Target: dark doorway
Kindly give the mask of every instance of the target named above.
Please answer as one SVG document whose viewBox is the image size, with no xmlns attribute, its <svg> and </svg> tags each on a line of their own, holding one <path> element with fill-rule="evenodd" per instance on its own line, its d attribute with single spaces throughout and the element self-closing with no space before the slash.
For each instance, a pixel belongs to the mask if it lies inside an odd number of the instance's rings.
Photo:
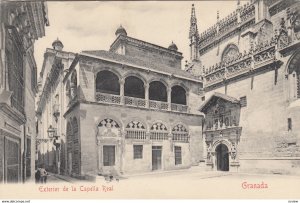
<svg viewBox="0 0 300 203">
<path fill-rule="evenodd" d="M 158 170 L 162 168 L 162 146 L 152 146 L 152 170 Z"/>
<path fill-rule="evenodd" d="M 217 170 L 220 171 L 229 171 L 229 155 L 227 146 L 223 144 L 219 144 L 221 145 L 217 146 L 216 150 L 217 160 Z"/>
</svg>

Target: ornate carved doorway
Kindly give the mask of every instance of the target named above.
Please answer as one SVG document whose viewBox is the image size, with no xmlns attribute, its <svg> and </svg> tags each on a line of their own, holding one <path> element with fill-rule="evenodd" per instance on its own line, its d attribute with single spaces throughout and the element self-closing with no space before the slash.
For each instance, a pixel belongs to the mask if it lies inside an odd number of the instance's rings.
<svg viewBox="0 0 300 203">
<path fill-rule="evenodd" d="M 227 146 L 223 144 L 221 144 L 217 146 L 216 151 L 216 160 L 217 170 L 220 171 L 229 171 L 229 154 Z"/>
</svg>

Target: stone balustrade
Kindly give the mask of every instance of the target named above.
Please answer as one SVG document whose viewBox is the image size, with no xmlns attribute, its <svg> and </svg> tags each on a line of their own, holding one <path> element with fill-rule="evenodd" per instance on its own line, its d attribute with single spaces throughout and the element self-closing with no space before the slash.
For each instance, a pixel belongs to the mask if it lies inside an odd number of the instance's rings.
<svg viewBox="0 0 300 203">
<path fill-rule="evenodd" d="M 276 44 L 273 39 L 269 42 L 267 41 L 261 44 L 253 46 L 247 53 L 245 50 L 244 54 L 240 54 L 233 58 L 225 62 L 219 63 L 204 70 L 204 75 L 206 83 L 206 87 L 223 81 L 224 80 L 232 78 L 248 72 L 252 70 L 257 69 L 265 65 L 271 64 L 276 61 L 275 52 L 276 54 Z"/>
<path fill-rule="evenodd" d="M 150 139 L 153 140 L 168 140 L 168 132 L 151 132 L 150 135 Z"/>
<path fill-rule="evenodd" d="M 200 34 L 199 43 L 200 49 L 204 48 L 210 44 L 214 43 L 217 39 L 222 40 L 224 39 L 223 35 L 224 36 L 238 28 L 241 24 L 241 26 L 251 20 L 255 18 L 255 8 L 254 4 L 250 4 L 248 3 L 243 6 L 239 8 L 235 11 L 219 21 L 217 23 Z"/>
<path fill-rule="evenodd" d="M 142 140 L 146 140 L 147 138 L 146 131 L 144 130 L 128 130 L 127 129 L 125 138 L 128 139 L 133 139 Z"/>
<path fill-rule="evenodd" d="M 146 107 L 146 100 L 144 99 L 131 97 L 125 96 L 124 99 L 125 99 L 124 102 L 125 100 L 125 105 L 131 106 L 142 107 Z"/>
<path fill-rule="evenodd" d="M 102 93 L 96 93 L 96 100 L 100 102 L 114 104 L 120 104 L 121 102 L 121 96 L 112 94 Z"/>
<path fill-rule="evenodd" d="M 180 133 L 176 132 L 178 133 L 173 132 L 172 135 L 172 140 L 176 142 L 187 142 L 185 143 L 189 142 L 189 138 L 188 133 Z"/>
<path fill-rule="evenodd" d="M 158 109 L 156 110 L 170 111 L 188 113 L 189 107 L 186 105 L 177 104 L 165 102 L 152 100 L 147 100 L 140 98 L 130 97 L 104 93 L 97 92 L 96 95 L 96 101 L 101 103 L 114 104 L 137 107 L 141 108 Z"/>
</svg>

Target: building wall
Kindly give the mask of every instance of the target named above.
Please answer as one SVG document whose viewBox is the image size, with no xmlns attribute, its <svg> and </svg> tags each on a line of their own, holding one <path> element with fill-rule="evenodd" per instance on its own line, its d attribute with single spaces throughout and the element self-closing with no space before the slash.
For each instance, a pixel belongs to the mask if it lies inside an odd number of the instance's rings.
<svg viewBox="0 0 300 203">
<path fill-rule="evenodd" d="M 178 69 L 181 69 L 181 62 L 182 56 L 176 56 L 176 55 L 172 53 L 168 53 L 168 52 L 169 51 L 161 51 L 149 48 L 139 46 L 128 43 L 129 44 L 125 44 L 125 55 L 129 55 L 130 56 L 140 58 L 138 59 L 150 61 L 153 63 L 170 67 Z M 169 52 L 170 52 L 172 52 L 171 50 Z"/>
<path fill-rule="evenodd" d="M 119 123 L 122 133 L 125 129 L 125 127 L 130 121 L 134 120 L 143 122 L 147 127 L 148 130 L 155 121 L 160 121 L 165 124 L 170 132 L 173 127 L 174 126 L 179 123 L 183 123 L 188 126 L 190 137 L 196 142 L 184 143 L 175 143 L 173 144 L 182 146 L 182 155 L 183 165 L 174 167 L 174 157 L 170 149 L 170 141 L 162 141 L 158 143 L 163 146 L 163 170 L 169 170 L 179 168 L 186 168 L 191 166 L 191 164 L 196 164 L 200 161 L 202 152 L 197 143 L 202 143 L 202 130 L 198 123 L 202 123 L 202 117 L 200 116 L 185 114 L 162 112 L 134 108 L 122 107 L 115 105 L 108 105 L 88 102 L 87 104 L 81 102 L 79 112 L 75 109 L 66 115 L 67 120 L 79 113 L 80 117 L 81 156 L 81 174 L 97 174 L 98 171 L 97 166 L 98 154 L 96 140 L 97 126 L 102 119 L 109 118 L 113 119 Z M 149 143 L 144 143 L 144 160 L 132 161 L 132 146 L 131 141 L 126 140 L 124 147 L 124 172 L 145 171 L 150 171 L 151 157 L 151 150 L 150 146 L 154 145 L 151 140 Z M 136 162 L 140 163 L 133 169 L 131 163 Z M 124 134 L 122 138 L 124 140 Z"/>
<path fill-rule="evenodd" d="M 57 133 L 61 142 L 61 164 L 60 173 L 66 173 L 66 167 L 65 163 L 66 157 L 65 151 L 66 137 L 66 121 L 63 117 L 68 105 L 67 100 L 66 89 L 63 80 L 66 71 L 70 66 L 74 58 L 74 54 L 69 52 L 61 51 L 47 48 L 44 57 L 43 67 L 41 73 L 39 92 L 38 105 L 38 109 L 37 107 L 39 113 L 38 118 L 39 128 L 38 139 L 45 140 L 39 143 L 38 150 L 38 165 L 40 166 L 44 165 L 49 171 L 56 172 L 58 163 L 57 162 L 58 158 L 56 154 L 56 148 L 52 140 L 45 141 L 48 139 L 48 135 L 47 131 L 50 125 L 57 129 Z M 48 75 L 52 69 L 59 68 L 55 65 L 56 61 L 61 61 L 63 67 L 56 78 L 48 78 Z M 60 113 L 57 118 L 57 122 L 55 121 L 55 117 L 53 116 L 54 110 L 54 105 L 58 105 L 58 112 Z M 53 83 L 48 83 L 49 87 L 46 85 L 46 81 L 50 79 L 56 81 Z M 42 99 L 45 99 L 45 104 L 40 103 Z"/>
<path fill-rule="evenodd" d="M 290 94 L 291 88 L 289 84 L 292 77 L 287 78 L 288 61 L 296 50 L 295 49 L 285 55 L 281 54 L 277 51 L 276 56 L 282 63 L 278 70 L 271 69 L 255 71 L 240 77 L 231 80 L 227 80 L 214 87 L 205 87 L 206 91 L 205 96 L 206 100 L 216 92 L 222 93 L 237 99 L 246 96 L 247 100 L 247 106 L 241 108 L 240 125 L 242 128 L 242 133 L 237 148 L 240 165 L 238 171 L 245 172 L 299 174 L 300 163 L 299 165 L 300 149 L 299 142 L 300 138 L 299 117 L 299 101 L 292 98 Z M 201 56 L 201 62 L 206 68 L 212 65 L 211 61 L 216 62 L 220 62 L 223 49 L 229 44 L 233 43 L 238 46 L 241 53 L 244 49 L 248 51 L 250 44 L 249 36 L 241 37 L 237 35 L 230 39 L 222 41 L 219 46 L 212 49 L 208 52 Z M 282 18 L 286 18 L 286 10 L 284 10 L 270 17 L 271 25 L 271 31 L 267 35 L 263 31 L 258 33 L 257 37 L 253 40 L 258 42 L 263 41 L 273 36 L 275 29 L 280 29 L 280 22 Z M 288 131 L 288 118 L 291 118 L 293 129 Z M 300 5 L 297 3 L 290 7 L 295 8 Z M 269 24 L 262 29 L 270 29 Z M 259 26 L 255 25 L 253 28 Z"/>
<path fill-rule="evenodd" d="M 201 104 L 200 96 L 199 95 L 199 91 L 202 87 L 202 83 L 193 81 L 176 78 L 174 77 L 170 78 L 164 75 L 156 73 L 148 72 L 129 67 L 120 68 L 122 64 L 115 64 L 103 61 L 92 60 L 88 62 L 83 58 L 75 67 L 77 74 L 78 83 L 80 87 L 78 87 L 78 92 L 83 100 L 90 101 L 95 101 L 96 96 L 95 93 L 96 90 L 95 83 L 96 76 L 99 71 L 105 70 L 109 70 L 116 74 L 119 78 L 119 80 L 125 80 L 126 77 L 131 75 L 136 76 L 144 81 L 149 84 L 152 81 L 161 81 L 167 85 L 167 90 L 176 85 L 180 85 L 187 89 L 187 104 L 189 107 L 189 112 L 195 114 L 199 114 L 198 108 Z"/>
<path fill-rule="evenodd" d="M 1 15 L 0 48 L 1 52 L 0 61 L 0 103 L 1 107 L 0 111 L 1 117 L 0 134 L 1 168 L 0 182 L 5 181 L 8 177 L 16 180 L 9 180 L 6 182 L 25 181 L 29 178 L 33 179 L 34 175 L 35 161 L 35 104 L 34 100 L 36 88 L 36 63 L 33 55 L 34 49 L 34 41 L 45 35 L 45 30 L 44 26 L 47 25 L 47 8 L 45 2 L 24 2 L 20 3 L 12 2 L 3 2 L 1 5 Z M 15 156 L 17 159 L 10 157 L 10 160 L 18 160 L 18 173 L 9 175 L 5 169 L 10 162 L 3 161 L 3 156 Z M 11 76 L 15 78 L 8 77 L 8 72 L 13 73 L 13 62 L 17 68 L 22 68 L 23 72 L 19 74 L 23 80 L 23 92 L 17 82 L 18 74 Z M 15 56 L 17 52 L 23 54 L 23 61 L 12 60 L 8 60 L 7 52 Z M 10 97 L 16 97 L 18 105 L 12 104 Z M 5 36 L 9 33 L 14 37 Z M 30 31 L 23 30 L 25 27 Z M 17 148 L 13 143 L 17 143 Z M 22 39 L 22 41 L 15 40 Z M 26 21 L 26 27 L 24 24 Z M 34 29 L 30 29 L 34 26 Z"/>
</svg>

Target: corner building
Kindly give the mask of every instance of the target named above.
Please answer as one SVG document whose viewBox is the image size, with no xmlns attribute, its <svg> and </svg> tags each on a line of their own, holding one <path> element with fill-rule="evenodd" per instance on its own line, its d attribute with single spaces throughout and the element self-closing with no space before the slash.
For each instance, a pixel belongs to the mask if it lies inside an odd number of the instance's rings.
<svg viewBox="0 0 300 203">
<path fill-rule="evenodd" d="M 243 5 L 238 4 L 236 10 L 221 20 L 218 13 L 216 23 L 199 35 L 194 5 L 192 9 L 190 36 L 190 42 L 191 54 L 190 63 L 186 65 L 186 70 L 204 79 L 204 93 L 202 97 L 203 104 L 199 110 L 205 113 L 204 138 L 204 151 L 207 169 L 212 170 L 248 172 L 282 174 L 300 174 L 300 28 L 300 2 L 293 0 L 284 1 L 280 0 L 269 1 L 255 0 Z"/>
<path fill-rule="evenodd" d="M 168 170 L 188 168 L 202 160 L 202 122 L 203 116 L 199 113 L 197 103 L 200 99 L 199 93 L 202 88 L 202 81 L 181 69 L 182 53 L 178 52 L 177 46 L 173 43 L 167 48 L 156 45 L 127 36 L 126 30 L 121 26 L 116 31 L 116 39 L 112 44 L 109 51 L 83 51 L 76 55 L 63 81 L 66 91 L 67 109 L 64 115 L 66 122 L 66 173 L 75 176 L 106 174 L 113 170 L 123 173 L 134 173 L 158 170 Z"/>
<path fill-rule="evenodd" d="M 35 96 L 37 92 L 37 67 L 34 55 L 34 45 L 37 40 L 45 36 L 45 26 L 49 25 L 47 13 L 47 4 L 42 1 L 31 2 L 27 1 L 1 1 L 0 4 L 0 83 L 0 183 L 15 183 L 28 181 L 34 179 L 35 165 L 36 126 L 35 123 Z"/>
</svg>

